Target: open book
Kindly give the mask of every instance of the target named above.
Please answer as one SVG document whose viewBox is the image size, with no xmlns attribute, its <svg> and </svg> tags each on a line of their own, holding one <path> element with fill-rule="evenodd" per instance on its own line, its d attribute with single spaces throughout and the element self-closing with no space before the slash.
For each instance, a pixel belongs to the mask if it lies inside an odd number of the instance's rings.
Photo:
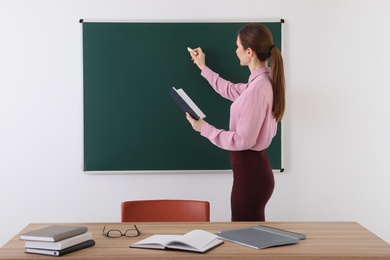
<svg viewBox="0 0 390 260">
<path fill-rule="evenodd" d="M 154 235 L 133 244 L 129 247 L 139 248 L 160 249 L 174 249 L 190 251 L 199 252 L 203 253 L 223 243 L 223 241 L 219 240 L 216 235 L 206 231 L 200 230 L 194 230 L 190 232 L 183 235 Z"/>
<path fill-rule="evenodd" d="M 199 108 L 184 91 L 183 89 L 177 89 L 173 87 L 169 93 L 169 94 L 177 104 L 184 112 L 188 112 L 193 118 L 197 120 L 200 118 L 205 118 L 206 116 Z"/>
</svg>

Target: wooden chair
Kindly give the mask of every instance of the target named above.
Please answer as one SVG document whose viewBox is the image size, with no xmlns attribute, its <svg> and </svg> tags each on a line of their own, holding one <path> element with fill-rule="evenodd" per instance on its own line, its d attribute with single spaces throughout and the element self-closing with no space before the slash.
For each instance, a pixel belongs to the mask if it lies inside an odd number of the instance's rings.
<svg viewBox="0 0 390 260">
<path fill-rule="evenodd" d="M 210 205 L 208 201 L 184 200 L 140 200 L 138 201 L 126 201 L 121 203 L 121 221 L 124 222 L 210 222 Z"/>
</svg>

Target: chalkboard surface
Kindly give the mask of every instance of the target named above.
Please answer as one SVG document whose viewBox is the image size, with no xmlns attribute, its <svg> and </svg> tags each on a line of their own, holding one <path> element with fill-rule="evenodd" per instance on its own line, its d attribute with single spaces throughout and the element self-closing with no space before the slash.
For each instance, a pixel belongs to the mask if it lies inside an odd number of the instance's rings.
<svg viewBox="0 0 390 260">
<path fill-rule="evenodd" d="M 229 152 L 216 147 L 192 129 L 184 114 L 170 97 L 169 92 L 172 87 L 182 88 L 207 116 L 205 120 L 218 128 L 228 129 L 229 121 L 229 110 L 231 102 L 218 95 L 200 74 L 200 70 L 191 62 L 187 47 L 195 48 L 200 46 L 206 54 L 207 65 L 223 77 L 233 82 L 247 82 L 250 73 L 248 67 L 241 67 L 235 53 L 237 32 L 247 23 L 196 23 L 114 22 L 90 22 L 82 21 L 83 49 L 84 119 L 84 171 L 151 171 L 194 170 L 219 170 L 230 169 Z M 282 169 L 281 156 L 281 128 L 279 123 L 278 133 L 267 152 L 270 158 L 273 169 Z M 265 23 L 272 31 L 275 45 L 281 49 L 282 31 L 282 22 Z"/>
</svg>

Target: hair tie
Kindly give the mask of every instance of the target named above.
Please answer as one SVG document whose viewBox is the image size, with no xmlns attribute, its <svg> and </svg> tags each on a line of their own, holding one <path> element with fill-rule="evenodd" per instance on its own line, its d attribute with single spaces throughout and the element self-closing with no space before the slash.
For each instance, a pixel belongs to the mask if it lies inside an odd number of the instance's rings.
<svg viewBox="0 0 390 260">
<path fill-rule="evenodd" d="M 275 46 L 273 45 L 271 45 L 269 49 L 269 51 L 270 53 Z"/>
</svg>

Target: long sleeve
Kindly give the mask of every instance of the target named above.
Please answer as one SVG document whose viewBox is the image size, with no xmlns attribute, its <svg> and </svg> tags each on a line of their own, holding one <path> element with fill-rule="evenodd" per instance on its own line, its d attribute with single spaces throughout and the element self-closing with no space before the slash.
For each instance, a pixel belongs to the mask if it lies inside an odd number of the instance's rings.
<svg viewBox="0 0 390 260">
<path fill-rule="evenodd" d="M 225 98 L 230 100 L 233 101 L 240 96 L 242 92 L 244 92 L 248 85 L 247 83 L 239 83 L 235 84 L 222 78 L 216 73 L 206 66 L 201 72 L 201 74 L 209 83 L 214 89 L 215 91 Z"/>
<path fill-rule="evenodd" d="M 219 129 L 205 122 L 201 130 L 201 135 L 209 139 L 215 145 L 223 149 L 232 151 L 252 149 L 253 150 L 262 150 L 267 148 L 270 144 L 273 137 L 276 133 L 277 124 L 272 115 L 272 107 L 273 97 L 272 88 L 269 77 L 269 69 L 262 70 L 258 73 L 251 75 L 249 83 L 245 84 L 234 84 L 222 79 L 215 73 L 210 70 L 204 74 L 206 78 L 216 91 L 223 96 L 234 100 L 230 110 L 230 130 L 225 130 Z"/>
</svg>

